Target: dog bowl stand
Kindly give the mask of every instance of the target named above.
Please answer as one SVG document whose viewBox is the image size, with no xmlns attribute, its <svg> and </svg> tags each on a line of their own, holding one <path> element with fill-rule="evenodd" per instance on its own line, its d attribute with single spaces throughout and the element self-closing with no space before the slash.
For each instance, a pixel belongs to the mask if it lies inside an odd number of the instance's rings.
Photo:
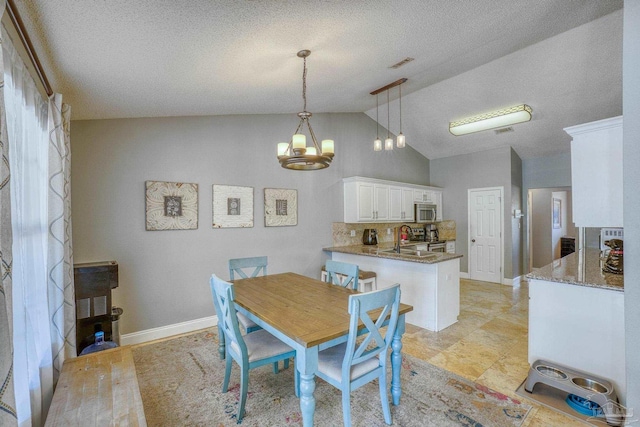
<svg viewBox="0 0 640 427">
<path fill-rule="evenodd" d="M 542 360 L 537 360 L 531 365 L 524 388 L 527 392 L 532 393 L 534 388 L 537 383 L 542 383 L 568 393 L 573 394 L 596 403 L 601 407 L 607 423 L 614 426 L 620 425 L 624 415 L 621 411 L 623 407 L 618 404 L 618 398 L 612 383 L 608 380 L 553 363 Z"/>
</svg>

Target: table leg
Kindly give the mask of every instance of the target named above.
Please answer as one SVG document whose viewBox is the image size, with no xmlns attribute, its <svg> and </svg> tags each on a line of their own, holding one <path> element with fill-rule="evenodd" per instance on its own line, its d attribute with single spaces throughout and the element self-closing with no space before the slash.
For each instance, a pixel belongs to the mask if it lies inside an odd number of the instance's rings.
<svg viewBox="0 0 640 427">
<path fill-rule="evenodd" d="M 318 347 L 297 350 L 296 355 L 297 361 L 297 365 L 300 375 L 300 405 L 303 422 L 303 427 L 312 427 L 314 423 L 315 401 L 314 393 L 315 387 L 315 374 L 318 364 Z"/>
<path fill-rule="evenodd" d="M 398 405 L 401 397 L 401 373 L 402 357 L 401 353 L 402 345 L 402 336 L 405 330 L 405 315 L 399 315 L 398 324 L 391 343 L 392 351 L 391 357 L 392 371 L 392 375 L 391 392 L 393 405 Z"/>
</svg>

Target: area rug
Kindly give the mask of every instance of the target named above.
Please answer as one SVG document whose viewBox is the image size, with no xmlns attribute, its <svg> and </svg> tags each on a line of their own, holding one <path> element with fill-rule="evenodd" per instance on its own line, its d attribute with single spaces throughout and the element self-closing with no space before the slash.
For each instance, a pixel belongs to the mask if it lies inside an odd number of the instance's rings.
<svg viewBox="0 0 640 427">
<path fill-rule="evenodd" d="M 148 426 L 212 426 L 219 427 L 236 425 L 236 416 L 239 397 L 239 368 L 234 362 L 228 393 L 222 394 L 221 389 L 224 373 L 224 361 L 218 355 L 217 330 L 211 329 L 161 342 L 137 347 L 132 350 Z M 481 427 L 520 426 L 531 408 L 526 404 L 452 374 L 418 359 L 403 354 L 402 376 L 402 394 L 400 405 L 391 407 L 393 426 L 466 426 Z M 271 365 L 251 370 L 249 376 L 249 389 L 245 416 L 240 424 L 247 426 L 302 426 L 299 402 L 294 393 L 293 364 L 274 375 Z M 351 393 L 352 426 L 385 426 L 377 382 L 372 382 Z M 318 426 L 343 426 L 340 391 L 320 379 L 316 379 L 316 406 L 314 424 Z"/>
</svg>

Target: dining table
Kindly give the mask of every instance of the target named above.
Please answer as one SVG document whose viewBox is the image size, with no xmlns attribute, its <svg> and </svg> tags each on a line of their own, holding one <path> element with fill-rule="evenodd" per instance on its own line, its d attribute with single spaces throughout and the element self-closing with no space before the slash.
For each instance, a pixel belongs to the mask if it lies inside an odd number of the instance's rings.
<svg viewBox="0 0 640 427">
<path fill-rule="evenodd" d="M 291 272 L 233 280 L 236 309 L 248 317 L 261 327 L 296 350 L 296 367 L 299 372 L 300 382 L 300 406 L 304 427 L 313 426 L 315 407 L 315 373 L 318 367 L 318 352 L 346 341 L 349 333 L 350 317 L 348 310 L 349 296 L 358 292 Z M 413 310 L 412 305 L 400 304 L 398 321 L 391 345 L 392 380 L 390 390 L 393 404 L 398 406 L 401 396 L 401 380 L 400 382 L 402 337 L 405 330 L 405 314 Z M 224 356 L 224 339 L 219 339 L 220 356 Z"/>
</svg>

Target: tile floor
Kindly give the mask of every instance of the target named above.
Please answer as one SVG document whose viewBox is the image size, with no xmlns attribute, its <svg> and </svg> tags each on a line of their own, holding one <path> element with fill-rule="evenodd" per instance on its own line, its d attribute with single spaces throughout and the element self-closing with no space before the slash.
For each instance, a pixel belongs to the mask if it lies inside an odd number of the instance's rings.
<svg viewBox="0 0 640 427">
<path fill-rule="evenodd" d="M 422 359 L 466 378 L 518 399 L 523 399 L 514 393 L 528 373 L 528 285 L 526 281 L 518 287 L 461 279 L 460 315 L 457 323 L 439 332 L 432 332 L 409 324 L 403 339 L 403 352 Z M 533 401 L 527 400 L 533 407 L 522 427 L 584 426 L 584 423 L 558 413 L 540 405 Z"/>
</svg>

